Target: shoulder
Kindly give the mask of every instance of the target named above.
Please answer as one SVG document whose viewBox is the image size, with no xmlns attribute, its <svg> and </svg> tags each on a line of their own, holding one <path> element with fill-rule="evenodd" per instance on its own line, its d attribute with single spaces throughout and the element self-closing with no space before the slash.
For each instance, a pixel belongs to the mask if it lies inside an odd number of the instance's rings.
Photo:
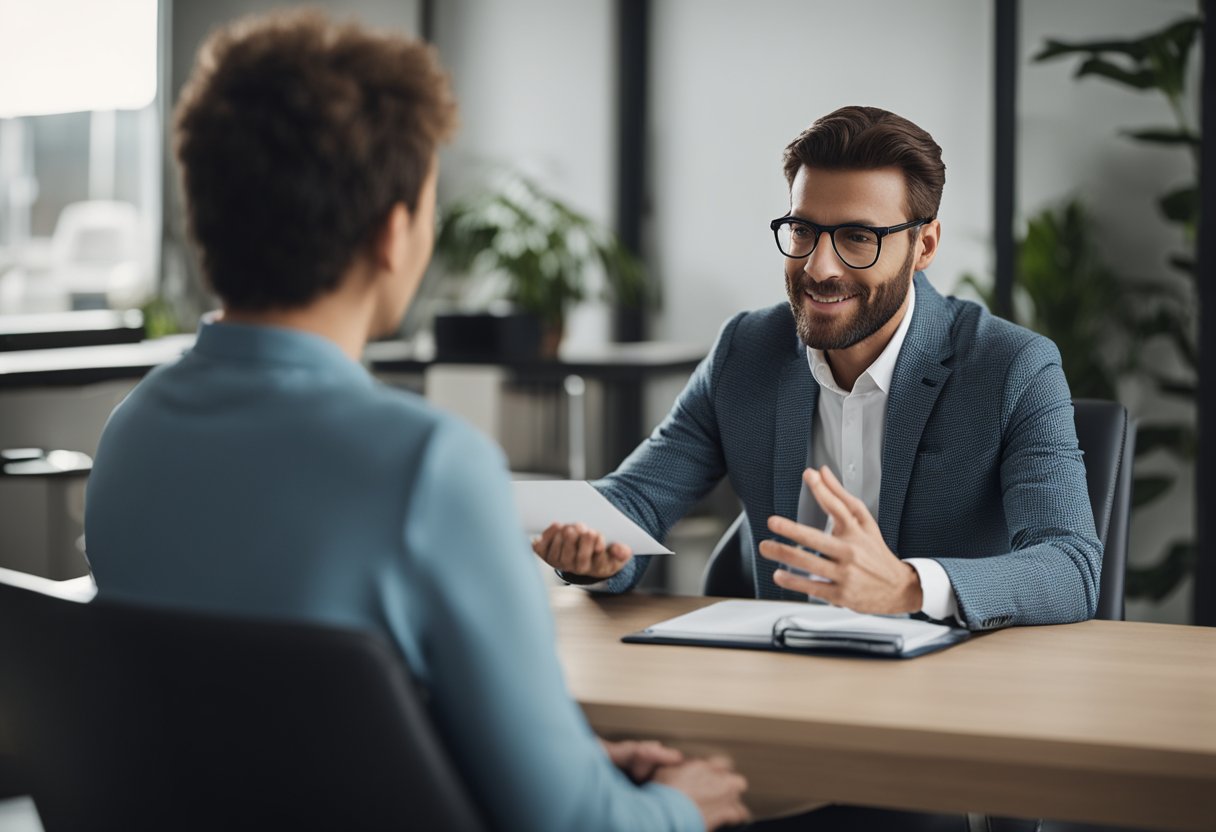
<svg viewBox="0 0 1216 832">
<path fill-rule="evenodd" d="M 723 325 L 715 350 L 715 357 L 741 359 L 748 363 L 778 358 L 787 359 L 800 349 L 792 313 L 786 302 L 759 309 L 737 313 Z"/>
<path fill-rule="evenodd" d="M 1027 328 L 994 315 L 979 303 L 950 296 L 941 299 L 950 321 L 950 335 L 956 362 L 994 370 L 1021 367 L 1040 368 L 1047 365 L 1061 363 L 1058 348 L 1050 339 Z"/>
<path fill-rule="evenodd" d="M 490 459 L 500 464 L 503 456 L 500 448 L 489 438 L 459 415 L 436 407 L 420 395 L 376 382 L 354 401 L 346 403 L 354 423 L 347 428 L 350 433 L 363 436 L 387 449 L 398 444 L 413 446 L 429 455 L 437 452 L 451 458 Z"/>
</svg>

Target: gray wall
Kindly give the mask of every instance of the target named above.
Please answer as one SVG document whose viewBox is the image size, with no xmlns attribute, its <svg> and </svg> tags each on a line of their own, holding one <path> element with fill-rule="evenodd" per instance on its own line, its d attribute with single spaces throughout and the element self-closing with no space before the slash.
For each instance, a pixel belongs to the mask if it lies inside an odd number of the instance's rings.
<svg viewBox="0 0 1216 832">
<path fill-rule="evenodd" d="M 846 104 L 872 104 L 904 115 L 931 133 L 943 149 L 947 178 L 941 213 L 943 246 L 928 275 L 939 289 L 951 290 L 962 271 L 986 271 L 991 249 L 990 190 L 992 157 L 992 13 L 990 4 L 964 0 L 934 0 L 913 4 L 858 0 L 845 7 L 785 0 L 750 5 L 722 0 L 664 0 L 655 4 L 651 126 L 653 215 L 647 240 L 669 301 L 658 322 L 657 335 L 677 341 L 708 342 L 731 313 L 784 300 L 781 259 L 766 223 L 788 210 L 788 192 L 779 163 L 784 146 L 816 118 Z"/>
</svg>

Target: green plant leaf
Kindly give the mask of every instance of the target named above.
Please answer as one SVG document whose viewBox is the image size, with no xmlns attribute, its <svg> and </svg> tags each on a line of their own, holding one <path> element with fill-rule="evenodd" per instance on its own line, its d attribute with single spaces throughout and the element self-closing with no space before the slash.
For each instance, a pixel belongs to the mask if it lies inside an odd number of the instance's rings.
<svg viewBox="0 0 1216 832">
<path fill-rule="evenodd" d="M 1169 596 L 1193 570 L 1197 561 L 1197 548 L 1193 541 L 1180 541 L 1172 544 L 1160 561 L 1155 565 L 1148 567 L 1127 567 L 1125 582 L 1126 597 L 1160 601 Z"/>
<path fill-rule="evenodd" d="M 1043 48 L 1031 59 L 1035 62 L 1043 62 L 1067 55 L 1082 54 L 1093 54 L 1105 52 L 1113 52 L 1126 55 L 1138 60 L 1147 53 L 1142 40 L 1104 40 L 1069 43 L 1050 38 L 1045 40 Z"/>
<path fill-rule="evenodd" d="M 1178 270 L 1186 272 L 1193 277 L 1196 273 L 1196 269 L 1197 265 L 1194 257 L 1190 255 L 1171 255 L 1168 259 L 1169 263 Z"/>
<path fill-rule="evenodd" d="M 1197 221 L 1199 206 L 1199 194 L 1197 185 L 1188 185 L 1170 192 L 1159 200 L 1159 206 L 1166 217 L 1173 222 L 1193 224 Z"/>
<path fill-rule="evenodd" d="M 1132 502 L 1133 508 L 1139 508 L 1154 501 L 1167 492 L 1172 486 L 1175 478 L 1166 476 L 1144 476 L 1134 478 L 1133 489 L 1133 498 Z"/>
<path fill-rule="evenodd" d="M 1126 136 L 1135 140 L 1150 143 L 1172 145 L 1188 145 L 1196 147 L 1200 146 L 1201 140 L 1199 136 L 1189 129 L 1175 128 L 1146 128 L 1137 130 L 1128 130 L 1120 131 Z"/>
<path fill-rule="evenodd" d="M 1077 79 L 1088 76 L 1099 76 L 1107 79 L 1141 91 L 1152 89 L 1158 85 L 1157 79 L 1154 73 L 1148 69 L 1128 70 L 1103 58 L 1094 56 L 1084 61 L 1074 74 Z"/>
<path fill-rule="evenodd" d="M 1193 460 L 1197 454 L 1198 436 L 1195 427 L 1187 425 L 1139 425 L 1136 431 L 1136 456 L 1146 455 L 1158 450 L 1166 450 L 1182 461 Z"/>
</svg>

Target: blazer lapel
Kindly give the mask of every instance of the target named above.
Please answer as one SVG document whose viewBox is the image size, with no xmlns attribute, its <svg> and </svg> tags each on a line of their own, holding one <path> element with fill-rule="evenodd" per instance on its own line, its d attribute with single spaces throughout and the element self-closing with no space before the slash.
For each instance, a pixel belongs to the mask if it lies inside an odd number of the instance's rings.
<svg viewBox="0 0 1216 832">
<path fill-rule="evenodd" d="M 798 349 L 782 369 L 778 388 L 775 415 L 773 454 L 773 514 L 796 520 L 802 472 L 805 466 L 818 395 L 818 387 L 811 374 L 804 347 L 798 342 Z M 771 581 L 775 563 L 757 556 L 755 567 L 756 584 L 759 598 L 804 600 L 804 596 L 787 593 Z M 768 518 L 749 518 L 763 529 Z"/>
<path fill-rule="evenodd" d="M 886 410 L 878 523 L 888 548 L 898 553 L 900 526 L 911 475 L 923 431 L 952 369 L 944 364 L 954 355 L 949 330 L 950 317 L 945 301 L 919 272 L 916 277 L 916 303 L 911 322 L 894 371 Z"/>
</svg>

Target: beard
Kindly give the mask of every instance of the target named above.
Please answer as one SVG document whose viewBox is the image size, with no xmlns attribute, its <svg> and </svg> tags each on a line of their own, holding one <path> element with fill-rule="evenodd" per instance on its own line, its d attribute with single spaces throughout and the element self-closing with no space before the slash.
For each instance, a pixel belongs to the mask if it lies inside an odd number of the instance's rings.
<svg viewBox="0 0 1216 832">
<path fill-rule="evenodd" d="M 800 269 L 795 278 L 786 277 L 787 292 L 798 335 L 804 344 L 811 348 L 825 351 L 847 349 L 871 336 L 891 320 L 906 299 L 912 278 L 915 247 L 910 245 L 907 257 L 895 276 L 874 287 L 870 287 L 844 280 L 814 281 Z M 838 320 L 836 315 L 823 315 L 807 307 L 805 291 L 812 287 L 821 295 L 856 296 L 858 307 L 851 316 Z"/>
</svg>

